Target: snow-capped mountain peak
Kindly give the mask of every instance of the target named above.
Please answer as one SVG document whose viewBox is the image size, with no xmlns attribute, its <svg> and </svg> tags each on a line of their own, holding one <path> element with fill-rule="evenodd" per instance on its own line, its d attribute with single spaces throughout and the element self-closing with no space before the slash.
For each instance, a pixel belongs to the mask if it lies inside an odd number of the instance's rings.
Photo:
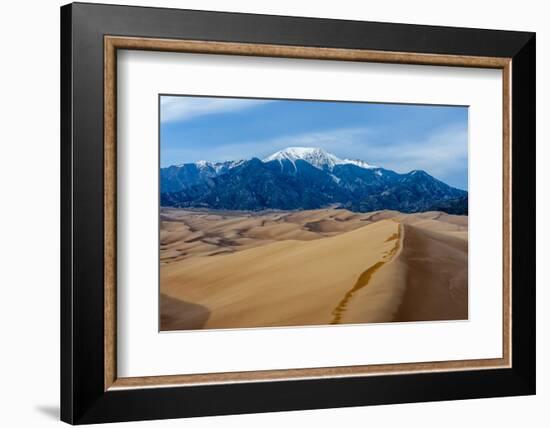
<svg viewBox="0 0 550 428">
<path fill-rule="evenodd" d="M 264 162 L 268 162 L 276 160 L 280 162 L 287 160 L 293 163 L 298 160 L 303 160 L 320 169 L 325 169 L 332 170 L 336 165 L 347 164 L 353 164 L 362 168 L 372 168 L 374 167 L 363 161 L 355 160 L 341 159 L 321 148 L 307 147 L 289 147 L 282 150 L 278 151 L 263 159 Z"/>
<path fill-rule="evenodd" d="M 272 154 L 262 161 L 257 158 L 241 161 L 211 162 L 203 161 L 164 168 L 160 170 L 162 205 L 184 208 L 191 207 L 214 209 L 256 211 L 268 209 L 287 210 L 316 209 L 334 205 L 361 212 L 394 209 L 404 212 L 441 210 L 455 214 L 466 214 L 468 209 L 468 192 L 450 186 L 421 170 L 401 173 L 373 166 L 361 160 L 342 159 L 319 148 L 291 147 Z"/>
<path fill-rule="evenodd" d="M 331 169 L 336 165 L 342 163 L 342 160 L 320 148 L 298 147 L 288 147 L 273 154 L 264 159 L 264 162 L 276 160 L 280 161 L 287 160 L 293 163 L 298 160 L 303 160 L 320 169 L 327 167 Z"/>
</svg>

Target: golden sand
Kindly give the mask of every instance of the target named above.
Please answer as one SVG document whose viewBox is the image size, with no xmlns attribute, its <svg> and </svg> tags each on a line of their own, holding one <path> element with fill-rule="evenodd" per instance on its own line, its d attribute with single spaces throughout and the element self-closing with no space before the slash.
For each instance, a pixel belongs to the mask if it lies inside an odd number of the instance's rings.
<svg viewBox="0 0 550 428">
<path fill-rule="evenodd" d="M 437 212 L 405 215 L 397 212 L 353 213 L 345 210 L 329 209 L 295 212 L 270 212 L 257 214 L 222 212 L 197 212 L 164 208 L 161 213 L 161 329 L 232 328 L 446 319 L 467 319 L 467 217 L 449 215 Z"/>
</svg>

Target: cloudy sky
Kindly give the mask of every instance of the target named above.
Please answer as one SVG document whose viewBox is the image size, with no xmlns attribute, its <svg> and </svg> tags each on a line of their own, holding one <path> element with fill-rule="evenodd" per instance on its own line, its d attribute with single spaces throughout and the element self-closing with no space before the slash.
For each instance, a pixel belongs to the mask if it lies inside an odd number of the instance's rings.
<svg viewBox="0 0 550 428">
<path fill-rule="evenodd" d="M 468 123 L 468 109 L 463 107 L 312 101 L 295 101 L 179 96 L 162 96 L 160 109 L 161 143 L 161 167 L 201 160 L 216 161 L 247 159 L 254 157 L 263 158 L 278 150 L 291 146 L 320 147 L 341 158 L 360 159 L 372 164 L 402 173 L 421 168 L 439 179 L 455 187 L 467 189 Z"/>
</svg>

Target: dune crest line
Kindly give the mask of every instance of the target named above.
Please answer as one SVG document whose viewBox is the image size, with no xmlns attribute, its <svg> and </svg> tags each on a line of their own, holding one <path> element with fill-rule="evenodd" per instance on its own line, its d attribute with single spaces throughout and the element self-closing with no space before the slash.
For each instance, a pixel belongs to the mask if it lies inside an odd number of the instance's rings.
<svg viewBox="0 0 550 428">
<path fill-rule="evenodd" d="M 396 241 L 395 245 L 387 253 L 383 255 L 382 259 L 364 271 L 359 277 L 352 288 L 347 292 L 332 312 L 333 318 L 330 324 L 338 324 L 340 323 L 350 301 L 357 292 L 366 286 L 367 286 L 372 277 L 382 266 L 391 261 L 400 248 L 402 231 L 402 227 L 401 223 L 398 223 L 398 231 L 387 239 L 386 242 L 394 240 Z"/>
</svg>

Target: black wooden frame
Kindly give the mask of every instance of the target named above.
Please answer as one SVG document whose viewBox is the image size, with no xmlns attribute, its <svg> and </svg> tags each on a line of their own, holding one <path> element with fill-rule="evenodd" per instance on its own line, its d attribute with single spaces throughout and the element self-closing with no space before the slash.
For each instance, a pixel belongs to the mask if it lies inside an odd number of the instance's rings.
<svg viewBox="0 0 550 428">
<path fill-rule="evenodd" d="M 61 7 L 61 420 L 74 424 L 321 408 L 535 394 L 535 37 L 532 33 L 244 14 L 76 3 Z M 512 58 L 512 367 L 504 369 L 425 373 L 362 377 L 264 382 L 104 391 L 104 305 L 103 282 L 104 268 L 103 107 L 103 40 L 106 35 L 293 45 L 441 54 L 503 57 Z"/>
</svg>

